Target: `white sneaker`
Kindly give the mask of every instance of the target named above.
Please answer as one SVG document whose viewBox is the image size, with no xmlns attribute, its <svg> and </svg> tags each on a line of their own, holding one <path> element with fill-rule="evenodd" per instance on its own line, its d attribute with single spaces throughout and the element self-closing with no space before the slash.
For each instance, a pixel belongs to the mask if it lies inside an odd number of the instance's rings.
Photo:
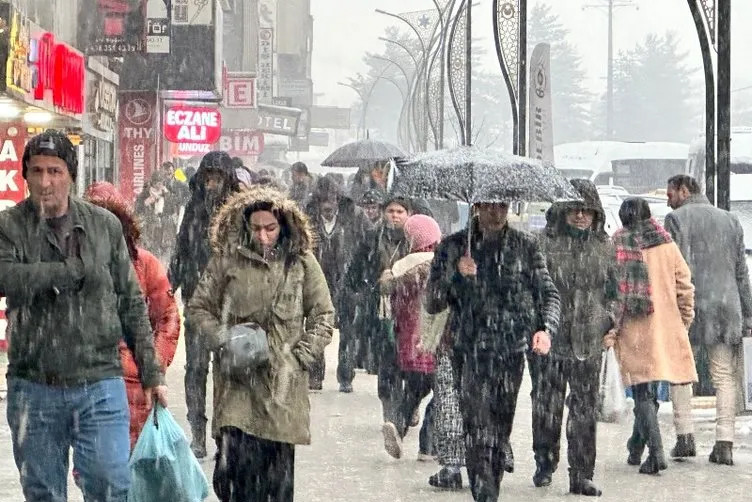
<svg viewBox="0 0 752 502">
<path fill-rule="evenodd" d="M 402 441 L 394 424 L 390 422 L 385 422 L 382 427 L 382 433 L 384 437 L 384 446 L 387 453 L 395 459 L 400 459 L 402 455 Z"/>
</svg>

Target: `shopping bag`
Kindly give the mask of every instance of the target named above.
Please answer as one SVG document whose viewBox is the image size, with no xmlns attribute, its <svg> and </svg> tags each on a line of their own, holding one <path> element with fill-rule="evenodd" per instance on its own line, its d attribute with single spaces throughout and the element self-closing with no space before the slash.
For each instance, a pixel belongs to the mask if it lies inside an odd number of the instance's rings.
<svg viewBox="0 0 752 502">
<path fill-rule="evenodd" d="M 599 421 L 606 422 L 620 422 L 628 412 L 628 408 L 625 391 L 617 358 L 613 348 L 610 348 L 603 353 L 602 360 L 600 380 L 600 392 Z"/>
<path fill-rule="evenodd" d="M 747 337 L 743 339 L 742 354 L 744 380 L 744 409 L 747 411 L 752 411 L 752 338 Z"/>
<path fill-rule="evenodd" d="M 169 411 L 157 403 L 150 419 L 146 423 L 138 439 L 129 462 L 131 481 L 128 498 L 128 502 L 201 502 L 209 496 L 209 485 L 198 461 L 190 449 L 189 442 L 182 429 L 175 421 Z"/>
</svg>

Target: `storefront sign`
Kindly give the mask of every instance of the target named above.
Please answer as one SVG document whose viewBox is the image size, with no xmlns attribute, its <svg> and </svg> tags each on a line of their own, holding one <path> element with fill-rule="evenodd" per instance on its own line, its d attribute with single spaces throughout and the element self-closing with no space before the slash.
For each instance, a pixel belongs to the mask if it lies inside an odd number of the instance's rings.
<svg viewBox="0 0 752 502">
<path fill-rule="evenodd" d="M 83 114 L 84 108 L 85 60 L 83 55 L 64 43 L 56 43 L 54 35 L 50 33 L 43 33 L 37 38 L 31 39 L 32 49 L 29 56 L 29 64 L 36 76 L 33 96 L 35 100 L 45 100 L 50 92 L 52 96 L 52 101 L 54 105 L 64 111 L 76 114 Z"/>
<path fill-rule="evenodd" d="M 157 161 L 156 148 L 157 142 L 156 113 L 156 92 L 121 92 L 119 96 L 119 112 L 120 164 L 119 168 L 120 176 L 120 190 L 127 199 L 134 200 L 143 189 L 145 182 L 150 176 Z"/>
<path fill-rule="evenodd" d="M 226 78 L 225 95 L 225 99 L 224 106 L 228 108 L 256 108 L 256 78 L 243 75 L 229 73 Z"/>
<path fill-rule="evenodd" d="M 170 54 L 170 18 L 166 3 L 162 0 L 148 0 L 146 15 L 146 52 L 157 54 Z"/>
<path fill-rule="evenodd" d="M 131 53 L 145 52 L 145 0 L 138 1 L 130 0 L 95 0 L 95 8 L 86 10 L 79 31 L 80 47 L 84 47 L 86 54 L 116 56 Z"/>
<path fill-rule="evenodd" d="M 278 95 L 291 98 L 292 106 L 308 107 L 312 106 L 313 90 L 312 80 L 308 79 L 281 79 L 280 77 Z"/>
<path fill-rule="evenodd" d="M 257 109 L 247 110 L 225 109 L 223 113 L 223 125 L 228 129 L 254 129 L 260 132 L 286 136 L 297 136 L 301 119 L 301 109 L 285 107 L 259 104 Z"/>
<path fill-rule="evenodd" d="M 212 2 L 208 0 L 172 0 L 172 19 L 174 25 L 189 25 L 193 26 L 200 25 L 208 26 L 212 24 Z"/>
<path fill-rule="evenodd" d="M 206 107 L 176 106 L 168 108 L 165 115 L 164 126 L 164 135 L 168 141 L 176 143 L 199 143 L 212 144 L 218 141 L 221 134 L 221 115 L 218 109 Z"/>
<path fill-rule="evenodd" d="M 5 125 L 0 130 L 0 211 L 11 207 L 24 200 L 26 196 L 26 189 L 22 173 L 21 159 L 26 140 L 26 129 L 22 123 Z M 7 351 L 5 308 L 5 299 L 0 297 L 0 351 Z"/>
<path fill-rule="evenodd" d="M 229 155 L 234 157 L 257 156 L 263 152 L 264 148 L 264 137 L 263 133 L 256 131 L 224 130 L 217 146 L 218 150 L 226 151 Z"/>
<path fill-rule="evenodd" d="M 258 36 L 259 37 L 258 46 L 258 68 L 257 89 L 259 102 L 268 103 L 272 101 L 274 85 L 273 41 L 274 31 L 272 28 L 260 28 Z"/>
<path fill-rule="evenodd" d="M 218 142 L 214 144 L 198 143 L 170 143 L 170 154 L 174 157 L 187 157 L 200 156 L 215 150 L 220 150 L 226 152 L 233 157 L 251 157 L 260 155 L 264 149 L 264 134 L 258 131 L 232 130 L 223 130 Z"/>
<path fill-rule="evenodd" d="M 110 132 L 114 131 L 114 124 L 117 111 L 117 89 L 115 85 L 100 76 L 93 76 L 90 91 L 89 109 L 91 124 L 99 130 L 106 132 Z M 97 75 L 92 72 L 91 75 Z"/>
<path fill-rule="evenodd" d="M 347 108 L 312 106 L 310 116 L 310 126 L 314 128 L 321 128 L 342 129 L 346 130 L 350 128 L 351 109 Z"/>
<path fill-rule="evenodd" d="M 28 62 L 30 50 L 29 22 L 18 13 L 14 11 L 11 24 L 8 51 L 8 57 L 6 65 L 6 87 L 25 94 L 32 91 L 33 86 L 33 78 L 32 69 Z"/>
<path fill-rule="evenodd" d="M 21 159 L 25 144 L 25 128 L 23 124 L 15 124 L 2 128 L 2 134 L 0 134 L 0 211 L 13 206 L 25 199 L 25 184 L 22 173 Z"/>
</svg>

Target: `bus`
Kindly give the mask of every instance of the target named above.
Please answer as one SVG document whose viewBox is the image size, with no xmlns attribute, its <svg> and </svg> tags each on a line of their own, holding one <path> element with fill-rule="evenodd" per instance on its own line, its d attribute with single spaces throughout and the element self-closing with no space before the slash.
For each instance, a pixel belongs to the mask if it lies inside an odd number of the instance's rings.
<svg viewBox="0 0 752 502">
<path fill-rule="evenodd" d="M 731 131 L 731 155 L 730 170 L 732 174 L 752 174 L 752 127 L 734 127 Z M 686 173 L 698 180 L 704 187 L 705 183 L 705 137 L 702 135 L 692 142 L 686 167 Z"/>
<path fill-rule="evenodd" d="M 690 146 L 684 143 L 660 142 L 587 141 L 556 145 L 554 149 L 555 167 L 569 179 L 580 178 L 590 179 L 597 185 L 616 185 L 622 187 L 632 194 L 642 194 L 666 189 L 666 182 L 671 176 L 685 172 Z"/>
</svg>

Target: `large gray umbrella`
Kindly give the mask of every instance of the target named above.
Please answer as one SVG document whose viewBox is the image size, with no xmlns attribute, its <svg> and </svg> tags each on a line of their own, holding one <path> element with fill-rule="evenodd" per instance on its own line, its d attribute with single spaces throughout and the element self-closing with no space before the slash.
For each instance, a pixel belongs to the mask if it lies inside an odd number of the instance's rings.
<svg viewBox="0 0 752 502">
<path fill-rule="evenodd" d="M 473 147 L 461 147 L 450 150 L 442 150 L 421 154 L 411 159 L 398 162 L 390 190 L 393 194 L 413 198 L 463 201 L 471 204 L 481 202 L 555 202 L 561 200 L 580 200 L 579 196 L 568 181 L 552 166 L 536 160 Z"/>
<path fill-rule="evenodd" d="M 401 149 L 389 143 L 367 139 L 350 143 L 343 146 L 334 151 L 330 156 L 321 163 L 322 166 L 335 167 L 359 167 L 365 165 L 369 165 L 380 162 L 386 162 L 392 159 L 405 157 L 406 155 Z"/>
</svg>

